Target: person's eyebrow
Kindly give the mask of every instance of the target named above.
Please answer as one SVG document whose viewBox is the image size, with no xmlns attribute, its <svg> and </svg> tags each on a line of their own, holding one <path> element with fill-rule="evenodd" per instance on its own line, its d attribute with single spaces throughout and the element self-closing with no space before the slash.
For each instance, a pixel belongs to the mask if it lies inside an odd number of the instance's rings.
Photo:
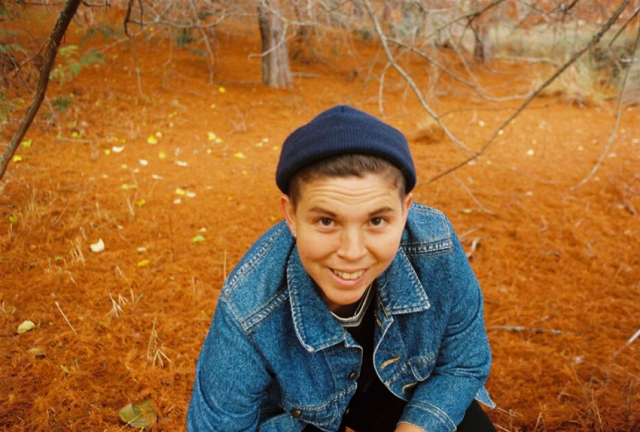
<svg viewBox="0 0 640 432">
<path fill-rule="evenodd" d="M 371 217 L 375 215 L 393 212 L 395 210 L 390 207 L 383 207 L 369 213 L 370 218 Z"/>
<path fill-rule="evenodd" d="M 328 215 L 329 216 L 334 217 L 338 216 L 335 213 L 326 209 L 316 206 L 317 207 L 312 207 L 309 211 L 311 212 Z"/>
</svg>

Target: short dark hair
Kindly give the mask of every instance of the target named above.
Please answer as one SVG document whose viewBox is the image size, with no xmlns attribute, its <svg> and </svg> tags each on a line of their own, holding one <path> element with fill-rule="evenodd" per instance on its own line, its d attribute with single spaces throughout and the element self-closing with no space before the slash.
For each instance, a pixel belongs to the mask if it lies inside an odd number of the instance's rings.
<svg viewBox="0 0 640 432">
<path fill-rule="evenodd" d="M 333 177 L 347 177 L 351 176 L 362 177 L 367 174 L 377 174 L 381 176 L 391 184 L 398 189 L 399 195 L 402 200 L 406 197 L 406 188 L 405 179 L 401 171 L 394 165 L 384 159 L 374 156 L 358 154 L 347 154 L 321 160 L 305 167 L 300 170 L 294 175 L 289 184 L 288 191 L 289 198 L 295 210 L 303 184 L 320 178 Z"/>
</svg>

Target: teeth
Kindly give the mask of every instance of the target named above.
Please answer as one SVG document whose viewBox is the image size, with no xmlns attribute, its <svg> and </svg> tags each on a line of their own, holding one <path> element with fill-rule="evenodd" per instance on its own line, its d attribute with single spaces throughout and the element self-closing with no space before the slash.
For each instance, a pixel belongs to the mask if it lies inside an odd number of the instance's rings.
<svg viewBox="0 0 640 432">
<path fill-rule="evenodd" d="M 353 273 L 344 272 L 336 270 L 333 270 L 336 275 L 343 279 L 348 280 L 354 280 L 360 277 L 364 273 L 364 269 Z"/>
</svg>

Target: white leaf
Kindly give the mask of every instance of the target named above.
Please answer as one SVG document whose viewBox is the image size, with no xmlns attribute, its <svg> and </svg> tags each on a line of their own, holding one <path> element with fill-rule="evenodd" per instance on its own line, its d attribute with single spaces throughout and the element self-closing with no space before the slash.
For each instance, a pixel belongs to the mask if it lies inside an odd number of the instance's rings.
<svg viewBox="0 0 640 432">
<path fill-rule="evenodd" d="M 99 239 L 98 242 L 95 243 L 90 245 L 91 250 L 95 253 L 97 253 L 101 252 L 106 248 L 102 239 Z"/>
</svg>

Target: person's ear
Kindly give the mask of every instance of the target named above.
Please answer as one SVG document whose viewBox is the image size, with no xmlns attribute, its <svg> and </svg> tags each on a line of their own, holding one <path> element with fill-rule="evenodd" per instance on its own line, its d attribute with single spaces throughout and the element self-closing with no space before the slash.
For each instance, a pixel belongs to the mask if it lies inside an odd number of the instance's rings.
<svg viewBox="0 0 640 432">
<path fill-rule="evenodd" d="M 405 197 L 403 204 L 403 210 L 404 222 L 405 224 L 408 216 L 408 212 L 410 208 L 413 201 L 413 193 L 409 192 Z"/>
<path fill-rule="evenodd" d="M 281 207 L 282 207 L 283 215 L 292 235 L 294 238 L 297 236 L 296 231 L 296 225 L 295 210 L 293 205 L 288 195 L 282 195 L 280 199 Z"/>
</svg>

